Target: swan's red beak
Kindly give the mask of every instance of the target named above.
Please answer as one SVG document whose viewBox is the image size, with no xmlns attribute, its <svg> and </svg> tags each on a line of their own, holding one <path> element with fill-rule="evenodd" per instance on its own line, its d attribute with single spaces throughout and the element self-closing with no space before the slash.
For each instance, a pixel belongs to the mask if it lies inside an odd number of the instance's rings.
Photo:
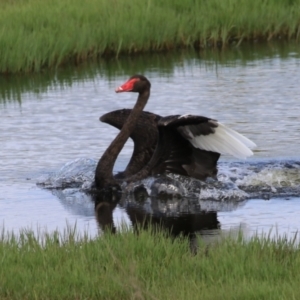
<svg viewBox="0 0 300 300">
<path fill-rule="evenodd" d="M 122 85 L 115 89 L 116 94 L 117 93 L 124 92 L 129 92 L 133 90 L 134 86 L 134 85 L 138 80 L 139 82 L 139 78 L 134 78 L 130 79 Z"/>
</svg>

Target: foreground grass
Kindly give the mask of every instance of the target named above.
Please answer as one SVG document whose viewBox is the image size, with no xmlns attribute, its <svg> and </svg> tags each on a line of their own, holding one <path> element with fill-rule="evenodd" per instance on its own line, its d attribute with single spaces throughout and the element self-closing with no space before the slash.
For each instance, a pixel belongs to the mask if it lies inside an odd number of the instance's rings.
<svg viewBox="0 0 300 300">
<path fill-rule="evenodd" d="M 38 239 L 30 232 L 21 234 L 20 238 L 11 237 L 0 241 L 0 299 L 7 299 L 300 299 L 300 247 L 283 239 L 274 241 L 267 238 L 263 239 L 254 238 L 249 242 L 244 242 L 242 238 L 235 240 L 228 238 L 208 248 L 201 244 L 197 255 L 191 255 L 188 240 L 184 239 L 172 240 L 162 233 L 151 235 L 149 231 L 141 231 L 138 236 L 130 232 L 114 235 L 108 234 L 101 238 L 91 241 L 85 238 L 76 243 L 75 235 L 70 232 L 63 240 L 56 234 L 42 236 Z"/>
<path fill-rule="evenodd" d="M 140 0 L 123 1 L 119 0 L 87 0 L 83 2 L 78 0 L 1 0 L 0 5 L 0 72 L 38 71 L 44 68 L 55 67 L 64 63 L 71 61 L 76 63 L 89 58 L 94 58 L 108 54 L 130 53 L 167 50 L 177 47 L 201 47 L 226 45 L 233 40 L 238 44 L 245 39 L 262 39 L 269 40 L 275 37 L 299 38 L 300 28 L 300 0 L 208 0 L 163 0 L 149 0 L 141 2 Z"/>
</svg>

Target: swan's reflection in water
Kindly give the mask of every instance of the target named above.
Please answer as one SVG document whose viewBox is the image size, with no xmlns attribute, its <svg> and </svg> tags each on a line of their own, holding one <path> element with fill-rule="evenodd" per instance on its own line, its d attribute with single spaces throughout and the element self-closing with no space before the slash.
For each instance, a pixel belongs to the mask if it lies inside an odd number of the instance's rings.
<svg viewBox="0 0 300 300">
<path fill-rule="evenodd" d="M 189 238 L 192 252 L 196 251 L 197 245 L 197 236 L 207 242 L 221 235 L 221 226 L 217 216 L 218 212 L 226 212 L 235 210 L 244 205 L 247 201 L 225 200 L 227 201 L 204 200 L 193 198 L 149 197 L 145 189 L 141 188 L 129 195 L 116 192 L 111 192 L 87 194 L 76 189 L 52 190 L 52 193 L 58 197 L 61 203 L 68 211 L 77 216 L 84 216 L 90 218 L 95 215 L 101 233 L 108 231 L 115 233 L 119 227 L 115 219 L 115 212 L 121 210 L 126 213 L 127 226 L 131 226 L 135 231 L 152 226 L 151 228 L 162 228 L 170 233 L 173 237 L 177 237 L 181 235 Z"/>
<path fill-rule="evenodd" d="M 137 232 L 141 229 L 145 229 L 151 227 L 153 229 L 164 229 L 173 237 L 183 236 L 189 238 L 191 251 L 195 254 L 198 246 L 197 237 L 200 236 L 204 239 L 213 232 L 214 235 L 219 235 L 221 226 L 217 216 L 217 211 L 226 211 L 236 209 L 244 203 L 238 202 L 201 201 L 196 199 L 149 198 L 143 188 L 134 193 L 131 198 L 122 194 L 102 193 L 91 195 L 95 205 L 95 214 L 100 229 L 104 232 L 108 230 L 114 233 L 118 230 L 113 219 L 113 213 L 116 207 L 119 206 L 124 208 L 131 222 L 134 231 Z"/>
<path fill-rule="evenodd" d="M 216 212 L 207 212 L 201 211 L 196 214 L 189 214 L 179 215 L 176 217 L 172 216 L 149 214 L 144 210 L 137 206 L 129 206 L 126 210 L 132 224 L 134 231 L 138 232 L 141 228 L 145 229 L 150 227 L 153 229 L 157 229 L 162 228 L 175 237 L 180 235 L 188 237 L 190 241 L 190 248 L 194 254 L 197 250 L 197 232 L 201 234 L 201 232 L 213 229 L 219 229 L 219 223 Z M 113 222 L 113 211 L 116 205 L 108 202 L 99 202 L 95 208 L 96 218 L 100 228 L 104 231 L 109 230 L 114 233 L 116 232 L 116 227 Z"/>
</svg>

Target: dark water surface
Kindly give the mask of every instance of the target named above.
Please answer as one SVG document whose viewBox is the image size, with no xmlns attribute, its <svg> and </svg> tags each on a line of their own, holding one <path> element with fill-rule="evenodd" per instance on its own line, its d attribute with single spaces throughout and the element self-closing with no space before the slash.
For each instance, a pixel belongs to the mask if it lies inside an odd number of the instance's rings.
<svg viewBox="0 0 300 300">
<path fill-rule="evenodd" d="M 291 44 L 270 44 L 262 46 L 247 46 L 243 48 L 224 51 L 186 52 L 104 60 L 73 68 L 30 75 L 2 76 L 0 82 L 0 158 L 0 224 L 7 230 L 17 231 L 21 228 L 63 230 L 67 224 L 76 224 L 79 231 L 87 230 L 91 236 L 95 236 L 98 230 L 93 203 L 90 198 L 75 191 L 48 191 L 35 186 L 39 177 L 57 171 L 65 164 L 81 158 L 98 159 L 118 131 L 98 121 L 101 115 L 111 110 L 133 107 L 136 94 L 115 94 L 113 89 L 135 73 L 145 74 L 152 83 L 151 97 L 145 109 L 161 115 L 191 113 L 215 118 L 250 138 L 258 145 L 254 157 L 248 159 L 245 165 L 239 164 L 235 171 L 239 182 L 251 188 L 257 186 L 271 194 L 258 196 L 242 201 L 208 201 L 185 199 L 180 201 L 145 199 L 136 202 L 124 198 L 118 205 L 101 209 L 98 215 L 98 222 L 108 210 L 118 228 L 124 219 L 129 224 L 134 224 L 136 220 L 151 215 L 179 231 L 198 232 L 209 238 L 220 232 L 241 229 L 249 237 L 256 231 L 268 233 L 271 228 L 274 234 L 286 234 L 291 237 L 299 228 L 300 195 L 297 191 L 300 184 L 299 164 L 300 160 L 300 84 L 300 55 L 299 46 Z M 116 165 L 115 170 L 123 170 L 131 154 L 132 143 L 128 142 Z M 235 161 L 228 157 L 222 157 L 219 176 L 224 176 L 233 170 Z M 280 194 L 280 190 L 290 186 L 294 192 Z M 265 166 L 257 172 L 252 172 L 257 164 Z"/>
</svg>

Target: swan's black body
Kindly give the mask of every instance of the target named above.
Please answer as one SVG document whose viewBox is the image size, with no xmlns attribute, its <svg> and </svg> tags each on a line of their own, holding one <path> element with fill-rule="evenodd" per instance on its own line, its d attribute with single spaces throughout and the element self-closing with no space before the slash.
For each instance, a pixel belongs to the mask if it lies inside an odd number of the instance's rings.
<svg viewBox="0 0 300 300">
<path fill-rule="evenodd" d="M 189 118 L 179 119 L 179 115 L 164 117 L 148 112 L 142 112 L 133 131 L 130 136 L 134 142 L 134 151 L 130 161 L 125 171 L 116 175 L 116 178 L 130 181 L 139 180 L 148 176 L 170 172 L 203 180 L 209 176 L 214 177 L 217 173 L 217 164 L 220 154 L 195 148 L 180 132 L 180 127 L 187 125 L 196 125 L 195 130 L 199 134 L 206 134 L 213 133 L 213 128 L 208 125 L 209 118 L 190 116 Z M 102 116 L 100 120 L 113 126 L 121 130 L 131 112 L 130 108 L 110 112 Z"/>
</svg>

